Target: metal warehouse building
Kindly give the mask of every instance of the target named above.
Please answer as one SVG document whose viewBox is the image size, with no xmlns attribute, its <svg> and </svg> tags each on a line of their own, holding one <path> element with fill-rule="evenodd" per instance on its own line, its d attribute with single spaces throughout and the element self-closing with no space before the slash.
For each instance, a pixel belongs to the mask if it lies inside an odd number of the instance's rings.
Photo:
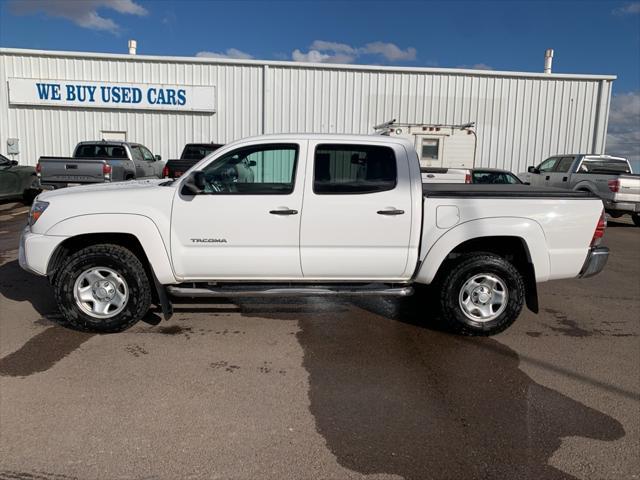
<svg viewBox="0 0 640 480">
<path fill-rule="evenodd" d="M 475 122 L 475 165 L 522 170 L 552 154 L 567 152 L 604 153 L 613 76 L 486 71 L 475 70 L 316 64 L 246 60 L 107 54 L 9 49 L 0 49 L 0 152 L 25 164 L 34 165 L 40 155 L 70 156 L 77 141 L 115 138 L 142 143 L 164 159 L 177 157 L 186 142 L 228 142 L 238 138 L 265 133 L 296 132 L 373 133 L 373 126 L 394 118 L 404 124 L 459 125 Z"/>
</svg>

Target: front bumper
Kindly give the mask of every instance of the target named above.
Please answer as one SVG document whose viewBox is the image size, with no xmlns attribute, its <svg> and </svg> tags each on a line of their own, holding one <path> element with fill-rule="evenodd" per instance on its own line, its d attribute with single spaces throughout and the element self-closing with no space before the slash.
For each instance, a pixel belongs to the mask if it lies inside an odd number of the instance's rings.
<svg viewBox="0 0 640 480">
<path fill-rule="evenodd" d="M 18 259 L 20 267 L 29 272 L 38 275 L 46 275 L 47 271 L 48 263 L 53 253 L 59 244 L 63 242 L 67 237 L 51 236 L 32 233 L 28 225 L 23 230 L 20 238 Z"/>
<path fill-rule="evenodd" d="M 607 262 L 609 255 L 609 248 L 600 246 L 598 247 L 594 247 L 590 249 L 584 264 L 578 276 L 580 278 L 585 278 L 593 276 L 601 272 L 604 268 Z"/>
</svg>

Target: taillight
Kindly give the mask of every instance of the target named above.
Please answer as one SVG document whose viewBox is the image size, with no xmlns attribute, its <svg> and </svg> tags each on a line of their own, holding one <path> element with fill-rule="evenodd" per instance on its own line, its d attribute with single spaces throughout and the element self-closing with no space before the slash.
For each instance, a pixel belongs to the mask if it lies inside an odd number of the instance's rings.
<svg viewBox="0 0 640 480">
<path fill-rule="evenodd" d="M 604 210 L 603 210 L 599 219 L 594 233 L 592 239 L 590 247 L 598 246 L 601 242 L 604 235 L 607 224 L 607 222 Z"/>
<path fill-rule="evenodd" d="M 610 191 L 615 193 L 619 192 L 620 188 L 620 181 L 619 179 L 615 179 L 613 180 L 609 180 L 608 183 L 608 187 L 610 190 Z"/>
<path fill-rule="evenodd" d="M 109 180 L 111 179 L 111 175 L 112 169 L 111 165 L 104 163 L 102 169 L 103 175 L 105 180 Z"/>
<path fill-rule="evenodd" d="M 465 175 L 465 184 L 471 184 L 472 182 L 472 177 L 470 172 L 467 172 Z"/>
<path fill-rule="evenodd" d="M 35 168 L 36 173 L 39 178 L 41 175 L 41 164 L 38 162 Z"/>
<path fill-rule="evenodd" d="M 168 178 L 169 176 L 169 171 L 168 166 L 165 165 L 162 171 L 162 177 L 164 178 Z"/>
</svg>

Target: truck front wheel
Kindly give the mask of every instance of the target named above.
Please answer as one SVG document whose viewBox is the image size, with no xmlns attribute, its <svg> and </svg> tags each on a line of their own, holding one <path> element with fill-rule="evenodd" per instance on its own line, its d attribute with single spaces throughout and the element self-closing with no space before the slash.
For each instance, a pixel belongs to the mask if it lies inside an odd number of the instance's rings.
<svg viewBox="0 0 640 480">
<path fill-rule="evenodd" d="M 68 325 L 79 330 L 106 333 L 118 332 L 128 328 L 140 320 L 148 311 L 151 301 L 151 285 L 144 267 L 139 259 L 129 250 L 119 245 L 107 244 L 100 244 L 86 247 L 70 255 L 54 278 L 54 293 L 60 310 Z"/>
<path fill-rule="evenodd" d="M 512 264 L 500 256 L 489 253 L 474 253 L 464 255 L 458 258 L 442 280 L 440 295 L 440 304 L 445 324 L 453 330 L 464 335 L 479 336 L 494 335 L 508 328 L 518 317 L 523 307 L 525 296 L 525 285 L 521 274 Z"/>
<path fill-rule="evenodd" d="M 632 216 L 633 223 L 637 226 L 640 227 L 640 213 L 633 213 Z"/>
</svg>

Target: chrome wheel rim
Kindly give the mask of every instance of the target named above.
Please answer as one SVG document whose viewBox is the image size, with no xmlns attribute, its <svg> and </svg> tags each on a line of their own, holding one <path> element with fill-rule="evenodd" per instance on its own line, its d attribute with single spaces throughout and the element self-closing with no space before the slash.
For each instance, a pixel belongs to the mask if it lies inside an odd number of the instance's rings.
<svg viewBox="0 0 640 480">
<path fill-rule="evenodd" d="M 466 281 L 462 287 L 459 294 L 459 305 L 465 316 L 474 321 L 481 322 L 487 322 L 493 320 L 502 314 L 506 308 L 508 301 L 508 291 L 505 283 L 501 278 L 494 274 L 483 274 L 475 275 Z"/>
<path fill-rule="evenodd" d="M 129 293 L 127 283 L 121 275 L 112 269 L 105 267 L 93 267 L 84 271 L 77 279 L 74 286 L 74 295 L 76 303 L 81 310 L 88 315 L 94 318 L 101 319 L 105 319 L 113 317 L 121 312 L 127 304 Z"/>
</svg>

